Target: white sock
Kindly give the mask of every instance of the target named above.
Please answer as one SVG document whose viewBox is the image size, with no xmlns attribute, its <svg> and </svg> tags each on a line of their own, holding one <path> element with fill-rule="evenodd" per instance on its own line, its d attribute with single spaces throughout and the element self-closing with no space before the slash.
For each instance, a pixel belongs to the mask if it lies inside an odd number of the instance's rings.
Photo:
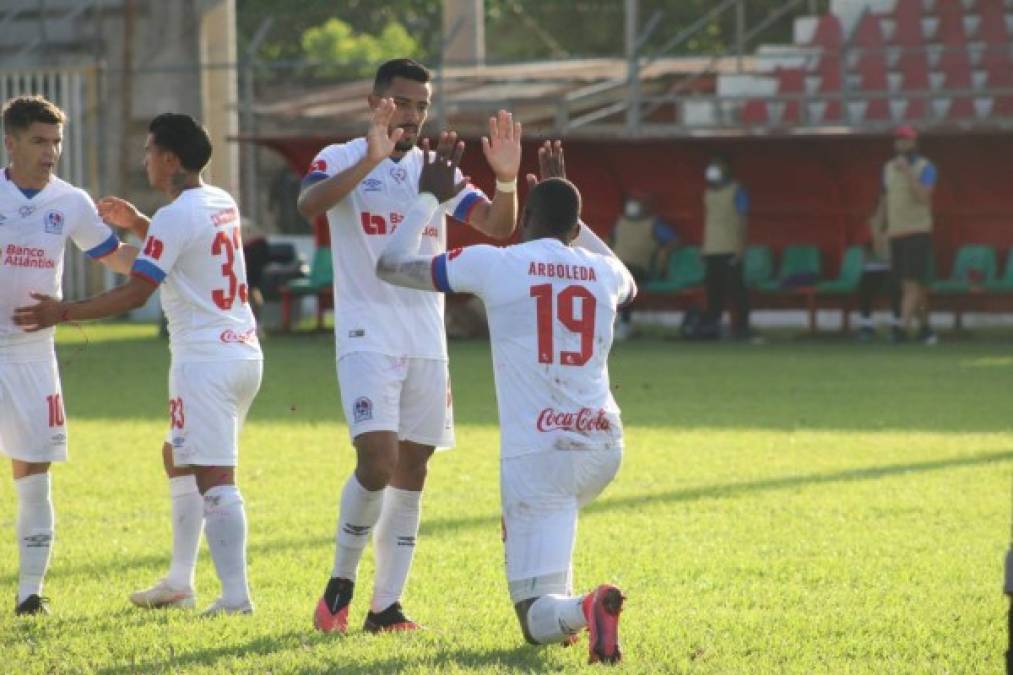
<svg viewBox="0 0 1013 675">
<path fill-rule="evenodd" d="M 16 530 L 19 548 L 19 574 L 18 603 L 22 602 L 30 595 L 42 593 L 44 578 L 49 563 L 54 530 L 54 512 L 51 497 L 51 479 L 49 472 L 41 474 L 34 474 L 14 481 L 18 498 L 18 512 Z"/>
<path fill-rule="evenodd" d="M 201 533 L 204 525 L 204 501 L 199 492 L 194 475 L 186 475 L 168 479 L 172 504 L 172 559 L 166 579 L 173 588 L 193 588 L 195 571 Z"/>
<path fill-rule="evenodd" d="M 374 547 L 376 566 L 376 575 L 371 610 L 379 613 L 401 598 L 411 566 L 420 522 L 420 510 L 421 492 L 398 489 L 388 486 L 384 494 L 382 511 L 374 532 Z"/>
<path fill-rule="evenodd" d="M 204 496 L 204 516 L 206 520 L 206 536 L 211 554 L 222 586 L 222 598 L 228 606 L 237 606 L 249 601 L 249 592 L 246 573 L 246 520 L 242 497 L 236 485 L 220 485 L 208 489 Z"/>
<path fill-rule="evenodd" d="M 541 644 L 548 644 L 562 641 L 566 637 L 576 633 L 587 625 L 582 606 L 583 597 L 574 597 L 559 595 L 546 595 L 538 598 L 529 608 L 527 614 L 527 624 L 529 633 L 534 640 Z"/>
<path fill-rule="evenodd" d="M 352 581 L 356 580 L 358 565 L 369 539 L 370 533 L 380 516 L 383 500 L 384 490 L 370 491 L 364 488 L 353 473 L 346 482 L 342 492 L 336 542 L 335 558 L 331 576 L 344 578 Z"/>
</svg>

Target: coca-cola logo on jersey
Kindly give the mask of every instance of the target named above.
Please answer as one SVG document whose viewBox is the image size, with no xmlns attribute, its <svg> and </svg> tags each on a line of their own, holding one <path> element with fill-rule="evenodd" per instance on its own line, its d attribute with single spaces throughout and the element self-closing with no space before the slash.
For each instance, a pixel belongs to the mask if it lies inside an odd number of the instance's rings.
<svg viewBox="0 0 1013 675">
<path fill-rule="evenodd" d="M 231 329 L 227 329 L 221 333 L 220 338 L 221 342 L 226 343 L 248 343 L 253 342 L 256 338 L 256 329 L 252 329 L 242 332 L 237 332 Z"/>
<path fill-rule="evenodd" d="M 596 411 L 589 408 L 582 408 L 577 412 L 563 411 L 558 411 L 552 408 L 546 408 L 539 413 L 536 423 L 537 430 L 541 432 L 559 431 L 563 430 L 584 433 L 600 431 L 609 431 L 612 427 L 605 411 L 600 408 Z"/>
</svg>

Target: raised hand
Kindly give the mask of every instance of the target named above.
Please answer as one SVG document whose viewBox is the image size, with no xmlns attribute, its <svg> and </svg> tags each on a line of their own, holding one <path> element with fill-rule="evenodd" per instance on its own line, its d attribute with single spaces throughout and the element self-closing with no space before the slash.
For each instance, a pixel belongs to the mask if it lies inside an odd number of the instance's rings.
<svg viewBox="0 0 1013 675">
<path fill-rule="evenodd" d="M 392 131 L 388 128 L 395 111 L 395 104 L 391 98 L 382 98 L 374 110 L 370 126 L 367 135 L 367 157 L 377 163 L 391 155 L 394 151 L 397 143 L 404 134 L 404 129 L 397 128 Z"/>
<path fill-rule="evenodd" d="M 430 152 L 430 146 L 428 138 L 422 140 L 423 164 L 419 179 L 419 193 L 428 192 L 433 194 L 440 203 L 446 202 L 458 194 L 466 186 L 466 180 L 455 182 L 460 161 L 463 155 L 465 145 L 462 140 L 451 144 L 442 137 L 446 134 L 442 134 L 436 152 Z"/>
<path fill-rule="evenodd" d="M 514 122 L 511 113 L 501 109 L 497 116 L 490 118 L 489 123 L 490 132 L 488 137 L 482 137 L 482 144 L 483 152 L 490 167 L 499 181 L 507 182 L 515 180 L 519 171 L 521 155 L 521 140 L 522 126 L 520 122 Z"/>
<path fill-rule="evenodd" d="M 147 218 L 130 202 L 114 196 L 107 196 L 98 201 L 96 205 L 99 216 L 104 222 L 123 229 L 134 230 L 140 223 L 147 224 Z"/>
<path fill-rule="evenodd" d="M 540 177 L 529 173 L 526 177 L 529 188 L 533 187 L 541 180 L 557 177 L 566 178 L 564 155 L 561 140 L 552 141 L 546 140 L 538 150 L 539 167 Z"/>
</svg>

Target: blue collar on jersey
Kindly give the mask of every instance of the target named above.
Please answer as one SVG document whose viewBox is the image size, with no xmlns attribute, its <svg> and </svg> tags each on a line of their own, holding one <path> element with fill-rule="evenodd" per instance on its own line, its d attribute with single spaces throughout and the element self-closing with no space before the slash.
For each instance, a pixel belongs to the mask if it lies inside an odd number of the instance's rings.
<svg viewBox="0 0 1013 675">
<path fill-rule="evenodd" d="M 27 199 L 31 199 L 39 193 L 42 189 L 26 188 L 22 188 L 15 183 L 15 186 L 24 194 Z M 10 177 L 9 167 L 5 167 L 4 172 L 6 177 L 8 181 L 13 182 Z"/>
</svg>

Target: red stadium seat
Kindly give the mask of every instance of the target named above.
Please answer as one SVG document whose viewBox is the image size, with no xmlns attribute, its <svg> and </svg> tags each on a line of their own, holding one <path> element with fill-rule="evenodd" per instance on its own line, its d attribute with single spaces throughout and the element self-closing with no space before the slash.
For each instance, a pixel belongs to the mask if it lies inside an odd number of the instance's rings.
<svg viewBox="0 0 1013 675">
<path fill-rule="evenodd" d="M 979 3 L 978 10 L 981 20 L 977 37 L 990 45 L 998 45 L 1007 46 L 1009 37 L 1005 18 L 1005 14 L 1001 0 L 985 0 Z"/>
<path fill-rule="evenodd" d="M 898 0 L 894 9 L 893 18 L 896 23 L 896 27 L 890 39 L 891 44 L 903 47 L 920 47 L 923 43 L 923 37 L 921 21 L 923 9 L 921 0 Z"/>
<path fill-rule="evenodd" d="M 856 68 L 860 76 L 861 89 L 866 92 L 887 92 L 888 86 L 886 56 L 883 50 L 885 45 L 877 16 L 867 11 L 857 25 L 851 41 L 855 48 L 860 50 Z M 865 111 L 865 120 L 885 120 L 890 118 L 889 104 L 886 98 L 870 98 Z"/>
<path fill-rule="evenodd" d="M 805 93 L 805 73 L 799 68 L 780 68 L 775 72 L 778 79 L 778 93 L 784 95 L 797 95 Z M 785 102 L 782 120 L 787 123 L 797 123 L 800 119 L 801 100 L 797 99 Z"/>
<path fill-rule="evenodd" d="M 750 125 L 764 125 L 770 122 L 767 101 L 760 99 L 750 99 L 745 102 L 741 112 L 741 119 L 742 123 Z"/>
</svg>

